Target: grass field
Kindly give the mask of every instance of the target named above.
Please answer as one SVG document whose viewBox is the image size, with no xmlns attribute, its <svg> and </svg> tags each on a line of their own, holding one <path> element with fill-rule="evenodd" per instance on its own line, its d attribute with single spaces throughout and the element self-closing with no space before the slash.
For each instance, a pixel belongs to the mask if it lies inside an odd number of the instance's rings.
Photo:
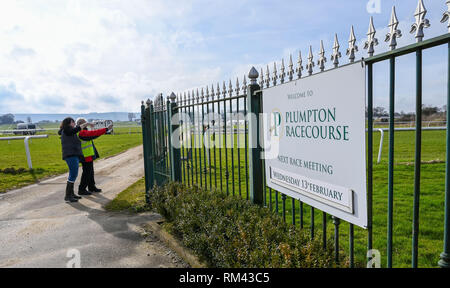
<svg viewBox="0 0 450 288">
<path fill-rule="evenodd" d="M 419 260 L 419 267 L 436 267 L 443 247 L 445 172 L 445 131 L 423 131 L 420 215 Z M 395 267 L 410 267 L 411 261 L 412 226 L 414 179 L 414 158 L 415 140 L 413 131 L 395 133 L 394 209 L 394 224 L 393 261 Z M 189 176 L 186 161 L 183 166 L 185 182 L 194 175 L 194 182 L 208 187 L 217 185 L 220 189 L 220 172 L 222 170 L 222 190 L 228 189 L 229 194 L 247 196 L 245 154 L 244 149 L 235 148 L 231 157 L 231 149 L 227 149 L 229 179 L 226 181 L 225 149 L 221 150 L 222 164 L 222 169 L 220 170 L 219 155 L 219 150 L 216 150 L 216 163 L 214 164 L 213 150 L 211 150 L 211 168 L 204 173 L 199 173 L 205 168 L 203 151 L 199 149 L 194 150 L 193 155 L 201 153 L 202 161 L 202 169 L 198 163 L 189 169 Z M 387 133 L 384 140 L 382 159 L 381 164 L 374 164 L 374 194 L 373 198 L 374 212 L 374 249 L 378 249 L 382 256 L 382 267 L 386 266 L 387 211 L 388 173 L 388 150 L 389 138 Z M 365 266 L 365 260 L 367 237 L 367 231 L 360 228 L 355 227 L 355 256 L 358 266 Z M 349 224 L 342 221 L 340 227 L 340 242 L 343 258 L 348 254 L 348 238 Z M 315 209 L 315 217 L 316 237 L 321 237 L 322 231 L 322 212 Z M 272 206 L 275 211 L 278 201 L 278 210 L 281 216 L 282 210 L 281 194 L 272 191 Z M 304 204 L 304 229 L 310 229 L 310 207 Z M 292 200 L 288 197 L 286 204 L 286 221 L 292 221 Z M 374 133 L 374 163 L 376 163 L 380 137 L 380 133 Z M 327 237 L 334 237 L 334 226 L 331 218 L 328 214 L 327 221 Z M 299 202 L 295 201 L 296 226 L 299 226 Z M 265 197 L 269 200 L 269 188 Z M 235 169 L 230 169 L 233 161 Z M 241 136 L 240 141 L 244 141 Z"/>
<path fill-rule="evenodd" d="M 49 139 L 35 139 L 30 142 L 30 149 L 33 166 L 33 171 L 28 171 L 27 160 L 26 158 L 24 144 L 22 140 L 8 141 L 0 141 L 0 169 L 12 168 L 16 169 L 25 168 L 25 172 L 14 175 L 4 173 L 0 173 L 0 194 L 11 189 L 21 187 L 35 182 L 40 179 L 64 173 L 68 171 L 66 163 L 62 159 L 60 137 L 50 134 Z M 142 134 L 117 134 L 115 135 L 105 135 L 94 141 L 102 159 L 103 158 L 114 155 L 136 146 L 142 144 Z"/>
</svg>

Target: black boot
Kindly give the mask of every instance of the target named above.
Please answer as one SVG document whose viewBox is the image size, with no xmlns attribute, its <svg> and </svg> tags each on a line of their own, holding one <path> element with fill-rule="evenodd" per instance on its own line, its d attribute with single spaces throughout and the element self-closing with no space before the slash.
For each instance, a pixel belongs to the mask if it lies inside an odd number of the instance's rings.
<svg viewBox="0 0 450 288">
<path fill-rule="evenodd" d="M 99 193 L 102 192 L 102 189 L 97 188 L 95 185 L 93 188 L 89 188 L 89 192 Z"/>
<path fill-rule="evenodd" d="M 68 182 L 67 181 L 66 192 L 65 199 L 63 199 L 67 202 L 72 202 L 70 203 L 77 202 L 79 201 L 77 199 L 73 197 L 74 191 L 74 183 Z"/>
<path fill-rule="evenodd" d="M 78 193 L 79 195 L 88 196 L 92 195 L 93 194 L 85 189 L 79 189 Z"/>
</svg>

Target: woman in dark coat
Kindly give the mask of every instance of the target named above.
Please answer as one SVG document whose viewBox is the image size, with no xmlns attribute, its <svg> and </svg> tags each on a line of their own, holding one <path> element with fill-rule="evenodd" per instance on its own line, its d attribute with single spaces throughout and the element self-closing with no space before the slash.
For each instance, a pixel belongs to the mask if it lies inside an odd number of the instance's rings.
<svg viewBox="0 0 450 288">
<path fill-rule="evenodd" d="M 83 156 L 80 139 L 78 137 L 77 133 L 79 132 L 87 126 L 92 124 L 86 123 L 77 127 L 73 118 L 68 117 L 62 121 L 59 132 L 57 133 L 61 136 L 62 152 L 62 157 L 66 162 L 68 166 L 69 170 L 69 175 L 66 188 L 65 199 L 66 202 L 77 202 L 81 197 L 75 195 L 74 190 L 74 184 L 77 178 L 78 174 L 80 160 Z"/>
</svg>

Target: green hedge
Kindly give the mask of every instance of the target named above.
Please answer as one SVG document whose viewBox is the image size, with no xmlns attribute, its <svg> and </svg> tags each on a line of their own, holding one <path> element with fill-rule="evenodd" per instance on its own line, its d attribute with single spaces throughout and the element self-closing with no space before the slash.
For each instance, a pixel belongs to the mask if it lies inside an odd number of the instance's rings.
<svg viewBox="0 0 450 288">
<path fill-rule="evenodd" d="M 180 184 L 170 184 L 164 187 L 156 188 L 150 193 L 152 206 L 167 219 L 169 229 L 181 240 L 185 246 L 191 249 L 204 261 L 211 267 L 236 268 L 276 268 L 313 268 L 334 267 L 332 243 L 327 245 L 328 249 L 323 250 L 321 239 L 311 240 L 305 231 L 301 231 L 288 224 L 284 223 L 280 217 L 267 209 L 259 207 L 237 197 L 229 197 L 218 191 L 207 191 L 197 187 L 188 188 Z"/>
</svg>

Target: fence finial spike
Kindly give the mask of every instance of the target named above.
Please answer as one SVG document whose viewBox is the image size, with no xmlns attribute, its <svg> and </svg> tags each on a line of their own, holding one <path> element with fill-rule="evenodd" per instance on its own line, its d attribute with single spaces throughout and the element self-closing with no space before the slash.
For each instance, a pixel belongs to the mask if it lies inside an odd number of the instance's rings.
<svg viewBox="0 0 450 288">
<path fill-rule="evenodd" d="M 236 86 L 235 90 L 236 92 L 236 96 L 239 96 L 240 91 L 241 87 L 240 89 L 239 77 L 237 77 L 236 82 Z"/>
<path fill-rule="evenodd" d="M 325 51 L 324 47 L 323 40 L 321 40 L 319 56 L 318 63 L 319 67 L 321 72 L 323 72 L 325 68 L 325 62 L 327 62 L 327 59 L 325 55 Z"/>
<path fill-rule="evenodd" d="M 401 30 L 398 29 L 399 22 L 396 13 L 395 6 L 393 6 L 389 25 L 388 26 L 390 30 L 390 31 L 386 36 L 385 42 L 389 42 L 389 46 L 391 50 L 395 50 L 397 45 L 397 38 L 403 37 L 402 36 Z"/>
<path fill-rule="evenodd" d="M 225 79 L 223 82 L 223 86 L 222 93 L 224 98 L 226 98 L 227 91 Z"/>
<path fill-rule="evenodd" d="M 443 18 L 441 19 L 441 23 L 449 22 L 448 23 L 448 29 L 450 33 L 450 0 L 447 0 L 446 2 L 447 8 L 447 12 L 446 10 L 443 14 Z"/>
<path fill-rule="evenodd" d="M 245 74 L 244 73 L 243 86 L 244 87 L 242 87 L 244 95 L 247 95 L 247 87 L 248 89 L 247 82 L 247 78 Z M 259 77 L 256 77 L 255 82 L 256 85 L 256 79 Z"/>
<path fill-rule="evenodd" d="M 366 42 L 365 43 L 364 49 L 367 49 L 369 57 L 373 56 L 375 51 L 374 48 L 374 47 L 378 45 L 378 40 L 379 39 L 375 38 L 376 32 L 373 21 L 373 17 L 371 15 L 370 20 L 369 29 L 367 34 L 368 38 Z"/>
<path fill-rule="evenodd" d="M 280 76 L 281 84 L 283 84 L 285 80 L 286 72 L 285 74 L 285 69 L 284 58 L 282 58 L 281 67 L 281 71 Z"/>
<path fill-rule="evenodd" d="M 216 93 L 217 99 L 220 99 L 221 92 L 220 91 L 220 85 L 221 84 L 217 83 L 217 89 Z"/>
<path fill-rule="evenodd" d="M 263 68 L 261 68 L 260 79 L 260 86 L 262 90 L 264 87 L 264 82 L 265 84 L 264 79 L 264 77 Z"/>
<path fill-rule="evenodd" d="M 232 82 L 230 78 L 229 83 L 229 88 L 228 92 L 230 97 L 232 96 L 233 92 Z"/>
<path fill-rule="evenodd" d="M 276 86 L 277 84 L 278 75 L 276 62 L 274 62 L 274 67 L 273 76 L 272 81 L 273 79 L 273 86 Z"/>
<path fill-rule="evenodd" d="M 294 66 L 292 56 L 292 54 L 290 54 L 289 63 L 289 69 L 288 71 L 289 81 L 292 81 L 293 80 L 294 72 L 295 74 L 294 70 Z"/>
<path fill-rule="evenodd" d="M 213 83 L 211 86 L 211 95 L 213 101 L 215 97 L 214 85 Z"/>
<path fill-rule="evenodd" d="M 425 18 L 426 14 L 427 14 L 427 10 L 424 5 L 423 0 L 419 0 L 418 5 L 415 12 L 415 23 L 411 26 L 411 30 L 410 33 L 416 33 L 415 36 L 417 42 L 422 42 L 422 41 L 424 37 L 424 28 L 428 28 L 431 26 L 429 20 Z M 450 8 L 450 1 L 447 1 L 447 4 Z"/>
<path fill-rule="evenodd" d="M 333 48 L 333 52 L 331 56 L 331 60 L 333 60 L 334 67 L 338 67 L 339 63 L 339 58 L 343 57 L 342 56 L 341 52 L 339 51 L 340 47 L 337 34 L 335 34 L 335 38 Z"/>
<path fill-rule="evenodd" d="M 209 86 L 206 86 L 206 101 L 210 100 L 209 99 Z"/>
<path fill-rule="evenodd" d="M 151 104 L 151 100 L 148 98 L 146 102 L 147 106 L 150 106 Z"/>
<path fill-rule="evenodd" d="M 196 97 L 198 104 L 200 101 L 200 96 L 198 88 L 196 90 Z"/>
<path fill-rule="evenodd" d="M 266 77 L 266 81 L 265 79 L 266 85 L 266 87 L 269 88 L 271 79 L 270 76 L 269 64 L 268 66 L 267 64 Z"/>
<path fill-rule="evenodd" d="M 298 60 L 297 65 L 298 65 L 296 70 L 298 78 L 299 80 L 302 76 L 302 71 L 304 70 L 302 57 L 301 50 L 299 50 Z"/>
<path fill-rule="evenodd" d="M 312 50 L 312 46 L 310 46 L 309 51 L 308 59 L 308 63 L 306 67 L 308 71 L 308 74 L 311 75 L 312 75 L 313 71 L 313 67 L 315 66 L 314 62 L 314 58 Z"/>
<path fill-rule="evenodd" d="M 355 53 L 358 52 L 358 47 L 356 44 L 356 38 L 353 25 L 352 24 L 351 28 L 349 40 L 349 47 L 347 50 L 347 51 L 346 55 L 349 56 L 350 63 L 353 63 L 355 59 Z"/>
</svg>

